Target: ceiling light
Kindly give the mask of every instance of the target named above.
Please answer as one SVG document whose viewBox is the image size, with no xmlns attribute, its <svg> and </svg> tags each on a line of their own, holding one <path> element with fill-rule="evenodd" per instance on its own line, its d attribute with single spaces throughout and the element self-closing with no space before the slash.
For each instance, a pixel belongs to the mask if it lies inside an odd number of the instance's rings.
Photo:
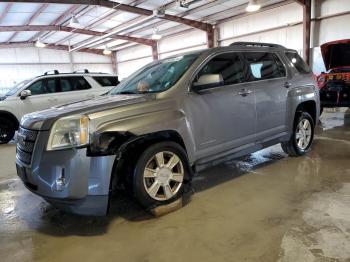
<svg viewBox="0 0 350 262">
<path fill-rule="evenodd" d="M 262 6 L 258 4 L 257 1 L 258 0 L 249 0 L 249 2 L 246 8 L 246 11 L 249 12 L 253 12 L 258 11 L 261 7 Z"/>
<path fill-rule="evenodd" d="M 71 27 L 79 27 L 81 26 L 80 23 L 77 18 L 73 15 L 72 16 L 69 23 Z"/>
<path fill-rule="evenodd" d="M 39 48 L 43 48 L 46 47 L 46 44 L 42 42 L 41 41 L 39 37 L 38 39 L 35 43 L 35 46 Z"/>
<path fill-rule="evenodd" d="M 111 55 L 112 53 L 112 51 L 106 46 L 104 50 L 103 49 L 103 54 L 106 55 Z"/>
<path fill-rule="evenodd" d="M 151 37 L 153 40 L 160 40 L 162 37 L 163 36 L 158 33 L 158 29 L 154 29 L 153 33 Z"/>
</svg>

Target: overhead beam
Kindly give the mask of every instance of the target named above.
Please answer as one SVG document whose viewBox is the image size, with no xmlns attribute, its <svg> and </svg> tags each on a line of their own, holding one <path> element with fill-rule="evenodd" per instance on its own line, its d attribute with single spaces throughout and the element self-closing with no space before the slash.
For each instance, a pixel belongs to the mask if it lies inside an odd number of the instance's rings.
<svg viewBox="0 0 350 262">
<path fill-rule="evenodd" d="M 36 43 L 32 42 L 14 42 L 12 43 L 0 43 L 0 48 L 13 48 L 30 47 L 34 47 Z M 48 45 L 44 48 L 59 50 L 69 51 L 69 47 L 65 45 L 60 45 L 46 44 Z M 84 49 L 80 49 L 79 52 L 91 53 L 94 54 L 103 55 L 103 50 L 99 49 L 83 48 Z"/>
<path fill-rule="evenodd" d="M 37 12 L 34 12 L 32 16 L 27 20 L 26 25 L 28 25 L 34 21 L 41 13 L 41 12 L 47 8 L 48 4 L 47 3 L 42 5 L 35 11 Z M 17 36 L 18 32 L 16 32 L 6 41 L 9 42 L 10 42 Z"/>
<path fill-rule="evenodd" d="M 81 6 L 79 5 L 74 5 L 71 7 L 66 11 L 58 17 L 53 21 L 49 24 L 51 25 L 55 25 L 61 22 L 67 15 L 71 14 L 75 11 Z M 35 40 L 44 34 L 44 32 L 39 32 L 36 34 L 30 39 L 27 41 L 31 42 Z"/>
<path fill-rule="evenodd" d="M 54 31 L 69 32 L 94 36 L 102 36 L 106 35 L 106 33 L 84 29 L 79 29 L 65 26 L 55 25 L 25 25 L 23 26 L 0 26 L 0 32 L 9 32 L 32 31 Z M 118 40 L 124 40 L 132 42 L 135 42 L 140 44 L 152 46 L 153 45 L 155 41 L 150 39 L 134 37 L 123 35 L 114 35 L 110 36 L 110 38 Z"/>
<path fill-rule="evenodd" d="M 46 3 L 67 4 L 90 5 L 99 6 L 103 7 L 116 9 L 127 12 L 145 16 L 153 16 L 153 10 L 149 10 L 147 9 L 111 1 L 107 0 L 48 0 L 44 0 L 40 1 L 36 0 L 5 0 L 4 2 L 9 2 L 32 3 Z M 157 18 L 184 24 L 199 29 L 203 31 L 207 31 L 209 24 L 202 22 L 189 19 L 167 14 Z"/>
<path fill-rule="evenodd" d="M 0 16 L 0 24 L 3 20 L 7 15 L 13 4 L 12 3 L 8 3 L 4 9 Z"/>
</svg>

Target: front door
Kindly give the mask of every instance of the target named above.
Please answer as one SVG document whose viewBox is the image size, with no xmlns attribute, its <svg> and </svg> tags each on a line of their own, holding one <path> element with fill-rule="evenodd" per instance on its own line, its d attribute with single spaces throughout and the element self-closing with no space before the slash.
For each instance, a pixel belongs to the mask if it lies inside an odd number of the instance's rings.
<svg viewBox="0 0 350 262">
<path fill-rule="evenodd" d="M 234 148 L 244 145 L 253 144 L 255 139 L 255 119 L 256 115 L 255 106 L 254 92 L 246 88 L 245 80 L 244 67 L 239 54 L 233 52 L 217 54 L 200 68 L 193 81 L 195 83 L 202 76 L 218 75 L 223 79 L 221 83 L 199 91 L 190 93 L 186 102 L 186 113 L 188 117 L 194 137 L 196 149 L 196 158 L 199 159 L 221 153 Z"/>
</svg>

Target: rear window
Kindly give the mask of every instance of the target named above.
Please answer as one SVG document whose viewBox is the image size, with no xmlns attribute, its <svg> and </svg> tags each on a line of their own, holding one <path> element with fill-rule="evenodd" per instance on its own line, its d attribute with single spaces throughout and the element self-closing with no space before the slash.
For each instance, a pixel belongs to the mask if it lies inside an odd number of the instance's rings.
<svg viewBox="0 0 350 262">
<path fill-rule="evenodd" d="M 105 87 L 108 86 L 117 86 L 119 83 L 118 77 L 106 76 L 100 76 L 98 77 L 93 77 L 94 80 L 98 82 L 101 86 Z"/>
<path fill-rule="evenodd" d="M 310 69 L 306 64 L 302 58 L 300 57 L 298 53 L 294 52 L 286 52 L 286 55 L 288 59 L 294 66 L 298 72 L 302 74 L 306 74 L 310 73 Z"/>
<path fill-rule="evenodd" d="M 261 52 L 245 52 L 244 55 L 246 59 L 248 66 L 249 81 L 254 81 L 270 79 L 278 78 L 286 76 L 286 72 L 285 68 L 283 64 L 277 55 L 273 53 Z"/>
</svg>

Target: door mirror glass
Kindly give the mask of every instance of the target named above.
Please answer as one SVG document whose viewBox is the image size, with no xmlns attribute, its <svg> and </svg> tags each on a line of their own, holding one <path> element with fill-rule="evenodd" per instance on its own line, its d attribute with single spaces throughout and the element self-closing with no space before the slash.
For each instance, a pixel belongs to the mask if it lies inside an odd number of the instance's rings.
<svg viewBox="0 0 350 262">
<path fill-rule="evenodd" d="M 223 78 L 221 74 L 204 74 L 199 77 L 197 81 L 193 83 L 193 85 L 192 89 L 196 92 L 198 92 L 204 89 L 206 89 L 223 85 Z"/>
<path fill-rule="evenodd" d="M 22 92 L 21 90 L 20 97 L 22 100 L 27 99 L 25 98 L 32 95 L 30 90 L 23 90 Z"/>
</svg>

